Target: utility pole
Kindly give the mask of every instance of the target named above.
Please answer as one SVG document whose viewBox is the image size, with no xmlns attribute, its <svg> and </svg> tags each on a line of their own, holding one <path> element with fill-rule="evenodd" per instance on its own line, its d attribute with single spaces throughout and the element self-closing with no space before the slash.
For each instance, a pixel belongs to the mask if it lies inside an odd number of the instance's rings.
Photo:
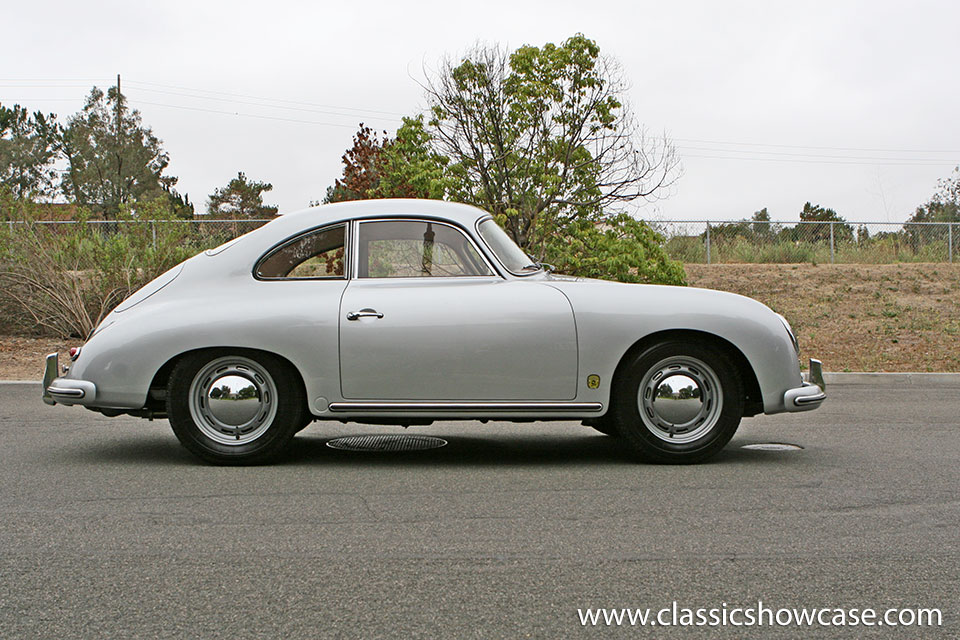
<svg viewBox="0 0 960 640">
<path fill-rule="evenodd" d="M 121 127 L 122 110 L 121 105 L 122 94 L 121 93 L 121 78 L 119 73 L 117 74 L 116 95 L 116 115 L 115 138 L 115 143 L 117 163 L 117 180 L 115 188 L 117 204 L 117 208 L 121 204 L 122 198 L 123 171 L 122 164 Z"/>
<path fill-rule="evenodd" d="M 118 72 L 117 79 L 116 90 L 117 96 L 116 119 L 116 136 L 119 141 L 121 119 L 121 107 L 120 103 L 121 89 L 121 77 Z"/>
</svg>

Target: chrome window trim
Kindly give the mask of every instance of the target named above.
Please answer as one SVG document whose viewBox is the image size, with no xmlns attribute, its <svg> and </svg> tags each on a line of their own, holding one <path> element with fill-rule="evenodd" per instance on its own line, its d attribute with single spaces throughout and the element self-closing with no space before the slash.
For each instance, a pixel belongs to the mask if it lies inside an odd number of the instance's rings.
<svg viewBox="0 0 960 640">
<path fill-rule="evenodd" d="M 288 281 L 336 281 L 349 279 L 349 254 L 351 242 L 351 234 L 350 221 L 346 220 L 311 228 L 293 235 L 275 244 L 258 258 L 255 262 L 252 270 L 252 274 L 255 280 L 267 282 Z M 306 236 L 335 228 L 340 226 L 344 227 L 344 274 L 340 276 L 282 277 L 265 277 L 258 274 L 259 266 L 275 253 L 290 244 Z"/>
<path fill-rule="evenodd" d="M 400 281 L 407 282 L 445 282 L 469 280 L 480 280 L 501 281 L 505 280 L 498 274 L 494 274 L 483 276 L 420 276 L 398 277 L 374 277 L 356 278 L 355 280 L 366 282 L 396 282 Z"/>
<path fill-rule="evenodd" d="M 513 271 L 508 268 L 482 235 L 479 228 L 480 224 L 488 220 L 490 220 L 497 224 L 492 215 L 486 215 L 476 220 L 474 224 L 476 234 L 479 239 L 484 245 L 505 271 L 517 277 L 524 278 L 544 272 L 543 266 L 534 271 L 518 273 Z"/>
<path fill-rule="evenodd" d="M 351 250 L 353 256 L 350 261 L 351 267 L 351 280 L 364 281 L 428 281 L 503 278 L 467 230 L 446 220 L 440 220 L 428 217 L 417 218 L 406 215 L 397 217 L 381 217 L 351 220 L 354 227 L 352 235 Z M 439 224 L 454 229 L 466 238 L 491 273 L 484 275 L 440 276 L 378 277 L 359 277 L 359 245 L 360 225 L 374 222 L 413 222 Z"/>
</svg>

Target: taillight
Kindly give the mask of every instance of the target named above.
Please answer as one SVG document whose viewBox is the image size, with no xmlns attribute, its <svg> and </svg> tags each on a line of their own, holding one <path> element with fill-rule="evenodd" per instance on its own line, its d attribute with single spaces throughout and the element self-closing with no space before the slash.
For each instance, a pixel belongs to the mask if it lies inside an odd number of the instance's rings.
<svg viewBox="0 0 960 640">
<path fill-rule="evenodd" d="M 81 351 L 81 347 L 71 347 L 69 350 L 69 356 L 71 361 L 75 361 L 79 356 Z"/>
</svg>

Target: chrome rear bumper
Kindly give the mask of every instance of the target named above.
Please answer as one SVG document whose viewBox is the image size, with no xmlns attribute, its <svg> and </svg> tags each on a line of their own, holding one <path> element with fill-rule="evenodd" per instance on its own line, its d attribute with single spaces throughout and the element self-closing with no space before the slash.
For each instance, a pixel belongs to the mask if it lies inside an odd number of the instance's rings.
<svg viewBox="0 0 960 640">
<path fill-rule="evenodd" d="M 806 379 L 801 387 L 787 390 L 784 395 L 784 407 L 787 412 L 798 412 L 816 409 L 827 399 L 825 391 L 826 385 L 823 378 L 822 365 L 821 361 L 811 358 L 809 362 L 809 371 Z"/>
<path fill-rule="evenodd" d="M 52 353 L 46 356 L 44 375 L 42 383 L 42 400 L 49 405 L 61 404 L 68 405 L 78 404 L 83 405 L 91 404 L 96 399 L 96 388 L 93 382 L 82 380 L 57 377 L 60 371 L 59 362 L 59 357 L 57 353 Z"/>
</svg>

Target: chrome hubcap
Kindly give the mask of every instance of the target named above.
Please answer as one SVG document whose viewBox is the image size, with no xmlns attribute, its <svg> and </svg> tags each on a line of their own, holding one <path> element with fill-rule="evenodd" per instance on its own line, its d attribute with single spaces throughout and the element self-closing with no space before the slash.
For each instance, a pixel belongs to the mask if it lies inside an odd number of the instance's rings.
<svg viewBox="0 0 960 640">
<path fill-rule="evenodd" d="M 222 445 L 242 445 L 253 441 L 265 434 L 276 414 L 276 387 L 269 373 L 256 362 L 242 357 L 230 356 L 215 360 L 202 369 L 195 377 L 191 386 L 189 398 L 189 408 L 194 422 L 203 434 Z"/>
<path fill-rule="evenodd" d="M 694 358 L 683 356 L 675 356 L 663 360 L 652 367 L 645 375 L 638 390 L 638 407 L 642 421 L 648 430 L 662 440 L 677 444 L 692 442 L 709 432 L 718 421 L 722 407 L 722 394 L 720 382 L 716 374 L 708 365 Z"/>
</svg>

